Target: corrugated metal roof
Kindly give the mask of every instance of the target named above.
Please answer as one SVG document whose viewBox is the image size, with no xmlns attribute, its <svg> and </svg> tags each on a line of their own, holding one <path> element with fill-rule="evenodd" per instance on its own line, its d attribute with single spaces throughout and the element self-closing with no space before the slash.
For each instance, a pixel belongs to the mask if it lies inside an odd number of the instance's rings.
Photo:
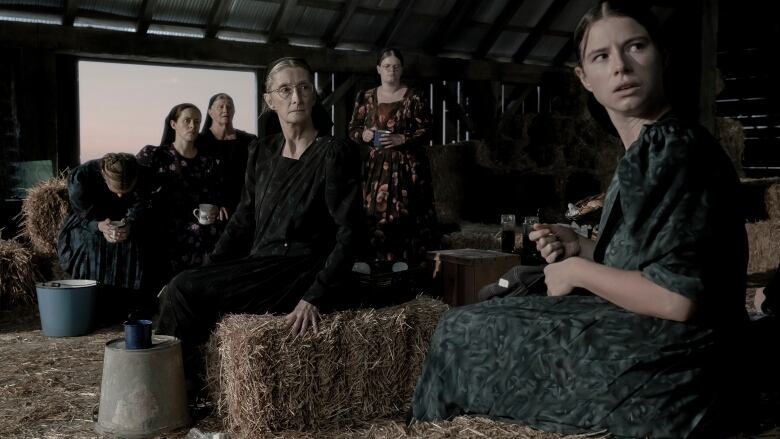
<svg viewBox="0 0 780 439">
<path fill-rule="evenodd" d="M 45 7 L 60 8 L 64 7 L 64 0 L 3 0 L 0 2 L 0 6 L 22 6 Z"/>
<path fill-rule="evenodd" d="M 158 0 L 154 10 L 154 20 L 165 21 L 197 25 L 207 25 L 210 9 L 214 0 Z"/>
<path fill-rule="evenodd" d="M 436 29 L 435 25 L 436 23 L 435 19 L 419 16 L 413 16 L 409 19 L 402 23 L 391 44 L 397 46 L 412 48 L 419 48 L 421 44 L 427 40 Z"/>
<path fill-rule="evenodd" d="M 440 16 L 443 16 L 450 12 L 450 11 L 455 4 L 457 0 L 430 0 L 428 1 L 418 1 L 413 4 L 412 11 L 416 14 Z"/>
<path fill-rule="evenodd" d="M 252 0 L 235 0 L 229 11 L 228 17 L 224 24 L 225 27 L 249 30 L 261 32 L 269 30 L 275 16 L 280 6 L 278 3 Z"/>
<path fill-rule="evenodd" d="M 336 11 L 306 6 L 297 6 L 290 16 L 285 28 L 285 32 L 290 34 L 310 36 L 323 37 L 333 19 L 341 14 Z"/>
<path fill-rule="evenodd" d="M 345 30 L 342 40 L 353 42 L 369 42 L 373 43 L 378 40 L 382 32 L 390 21 L 390 17 L 386 15 L 367 14 L 361 13 L 355 13 L 351 18 Z"/>
<path fill-rule="evenodd" d="M 139 14 L 142 3 L 142 0 L 128 0 L 112 2 L 107 2 L 104 0 L 83 0 L 78 4 L 79 10 L 84 10 L 93 11 L 132 18 L 137 18 Z"/>
<path fill-rule="evenodd" d="M 511 1 L 516 1 L 514 0 L 491 0 L 487 1 L 481 1 L 473 16 L 473 20 L 482 23 L 493 23 L 506 5 Z"/>
<path fill-rule="evenodd" d="M 399 6 L 401 0 L 361 0 L 359 5 L 371 8 L 388 9 L 393 9 Z"/>
<path fill-rule="evenodd" d="M 535 1 L 527 1 L 523 3 L 510 22 L 511 25 L 517 26 L 534 27 L 548 9 L 552 1 L 553 0 L 539 0 Z"/>
<path fill-rule="evenodd" d="M 571 32 L 575 29 L 580 19 L 586 11 L 597 4 L 597 0 L 569 0 L 569 3 L 561 11 L 556 19 L 550 24 L 550 30 Z"/>
<path fill-rule="evenodd" d="M 487 32 L 488 31 L 487 27 L 482 26 L 478 27 L 474 26 L 465 26 L 462 30 L 455 35 L 453 40 L 446 42 L 442 48 L 443 51 L 448 51 L 465 53 L 469 54 L 475 51 L 479 43 Z"/>
<path fill-rule="evenodd" d="M 566 37 L 546 35 L 545 34 L 535 46 L 529 54 L 527 58 L 532 58 L 535 60 L 539 60 L 551 62 L 570 39 Z"/>
<path fill-rule="evenodd" d="M 497 40 L 489 51 L 488 55 L 495 58 L 500 57 L 511 57 L 515 54 L 517 50 L 529 35 L 528 33 L 507 31 L 502 32 Z"/>
</svg>

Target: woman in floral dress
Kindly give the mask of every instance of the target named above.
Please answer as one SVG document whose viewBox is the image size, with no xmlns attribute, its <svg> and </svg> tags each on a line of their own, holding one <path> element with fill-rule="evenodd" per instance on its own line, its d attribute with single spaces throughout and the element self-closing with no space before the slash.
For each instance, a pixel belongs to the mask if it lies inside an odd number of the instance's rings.
<svg viewBox="0 0 780 439">
<path fill-rule="evenodd" d="M 149 168 L 154 175 L 159 189 L 152 198 L 153 209 L 161 226 L 162 239 L 166 244 L 162 249 L 167 252 L 168 267 L 163 267 L 171 276 L 185 269 L 202 265 L 204 256 L 212 250 L 224 226 L 227 215 L 220 191 L 221 183 L 220 159 L 200 151 L 195 145 L 202 113 L 193 104 L 185 103 L 174 106 L 166 118 L 161 146 L 147 145 L 136 155 L 140 164 Z M 192 213 L 202 203 L 221 206 L 218 222 L 208 225 L 201 225 Z"/>
<path fill-rule="evenodd" d="M 428 137 L 431 123 L 431 116 L 424 96 L 401 82 L 403 67 L 403 55 L 396 49 L 388 48 L 381 51 L 377 60 L 377 71 L 381 79 L 381 85 L 358 93 L 350 126 L 350 138 L 359 144 L 369 146 L 363 179 L 363 202 L 367 217 L 371 248 L 366 249 L 361 259 L 374 264 L 379 268 L 388 267 L 396 262 L 406 262 L 414 266 L 425 261 L 426 252 L 437 247 L 436 219 L 429 163 L 423 149 Z"/>
</svg>

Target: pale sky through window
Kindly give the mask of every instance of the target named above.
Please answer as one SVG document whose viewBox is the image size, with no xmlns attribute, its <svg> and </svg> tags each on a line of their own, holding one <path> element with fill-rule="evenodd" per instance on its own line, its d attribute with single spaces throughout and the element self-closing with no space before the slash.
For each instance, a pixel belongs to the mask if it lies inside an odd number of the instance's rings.
<svg viewBox="0 0 780 439">
<path fill-rule="evenodd" d="M 233 98 L 236 106 L 234 127 L 255 134 L 257 130 L 257 86 L 255 74 L 251 72 L 120 63 L 79 61 L 80 155 L 81 162 L 101 157 L 108 152 L 127 152 L 135 154 L 146 145 L 158 145 L 162 135 L 164 120 L 171 108 L 177 104 L 187 102 L 195 104 L 201 111 L 204 121 L 209 98 L 219 92 L 225 92 Z"/>
</svg>

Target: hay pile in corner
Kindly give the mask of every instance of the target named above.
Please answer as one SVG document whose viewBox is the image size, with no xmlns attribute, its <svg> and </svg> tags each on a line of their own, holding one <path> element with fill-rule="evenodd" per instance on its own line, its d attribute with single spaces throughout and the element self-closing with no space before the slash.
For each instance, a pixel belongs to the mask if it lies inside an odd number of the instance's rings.
<svg viewBox="0 0 780 439">
<path fill-rule="evenodd" d="M 748 273 L 758 273 L 776 270 L 780 261 L 780 220 L 769 220 L 746 224 L 746 228 L 749 246 L 749 252 Z"/>
<path fill-rule="evenodd" d="M 28 238 L 34 250 L 43 255 L 51 256 L 56 254 L 57 235 L 60 227 L 68 212 L 69 206 L 66 177 L 62 176 L 49 179 L 40 182 L 28 190 L 27 198 L 23 201 L 21 214 L 22 234 Z"/>
<path fill-rule="evenodd" d="M 16 305 L 33 303 L 35 287 L 35 275 L 32 252 L 17 241 L 9 241 L 0 239 L 0 310 L 7 305 Z"/>
<path fill-rule="evenodd" d="M 372 419 L 401 414 L 406 411 L 435 327 L 447 306 L 440 301 L 428 298 L 419 298 L 405 304 L 389 308 L 347 311 L 323 315 L 318 335 L 308 332 L 300 337 L 291 336 L 282 316 L 260 315 L 229 315 L 219 323 L 208 346 L 208 380 L 217 396 L 217 405 L 228 429 L 242 437 L 258 437 L 271 431 L 288 430 L 310 431 L 342 428 Z"/>
<path fill-rule="evenodd" d="M 780 183 L 775 183 L 767 187 L 764 198 L 767 213 L 770 220 L 780 221 Z"/>
</svg>

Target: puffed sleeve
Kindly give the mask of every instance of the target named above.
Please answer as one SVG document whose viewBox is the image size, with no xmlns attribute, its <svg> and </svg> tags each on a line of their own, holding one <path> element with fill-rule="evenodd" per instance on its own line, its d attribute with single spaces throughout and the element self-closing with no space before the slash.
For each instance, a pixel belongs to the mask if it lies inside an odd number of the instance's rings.
<svg viewBox="0 0 780 439">
<path fill-rule="evenodd" d="M 408 108 L 409 112 L 404 116 L 408 118 L 403 133 L 407 139 L 406 145 L 418 145 L 422 144 L 428 139 L 430 132 L 430 128 L 432 125 L 432 116 L 430 112 L 428 103 L 424 95 L 415 89 L 409 98 Z"/>
<path fill-rule="evenodd" d="M 362 133 L 366 126 L 366 120 L 368 116 L 368 103 L 366 99 L 366 92 L 361 90 L 356 96 L 353 113 L 349 125 L 349 139 L 360 144 L 367 143 L 362 140 Z"/>
<path fill-rule="evenodd" d="M 97 178 L 100 174 L 92 171 L 90 167 L 95 165 L 91 162 L 87 162 L 73 170 L 68 177 L 68 193 L 72 210 L 77 216 L 82 227 L 86 228 L 94 233 L 99 233 L 98 226 L 99 222 L 96 217 L 97 204 L 96 194 L 94 190 L 98 184 L 105 184 Z"/>
<path fill-rule="evenodd" d="M 346 142 L 339 142 L 333 139 L 326 160 L 324 197 L 329 211 L 337 227 L 335 246 L 329 255 L 323 268 L 317 275 L 315 281 L 304 295 L 302 299 L 316 306 L 328 295 L 332 294 L 339 284 L 343 283 L 349 275 L 355 258 L 355 249 L 358 236 L 357 230 L 362 218 L 362 213 L 360 181 L 360 158 L 356 147 Z"/>
<path fill-rule="evenodd" d="M 235 213 L 231 216 L 225 229 L 212 252 L 208 257 L 206 263 L 221 262 L 245 256 L 249 253 L 253 242 L 255 227 L 255 186 L 258 157 L 262 148 L 261 140 L 255 139 L 250 143 L 244 184 L 240 200 Z"/>
<path fill-rule="evenodd" d="M 701 294 L 720 274 L 713 271 L 713 256 L 718 254 L 718 242 L 724 242 L 717 235 L 718 216 L 729 214 L 721 211 L 728 203 L 723 197 L 731 192 L 726 187 L 737 179 L 734 172 L 721 158 L 726 155 L 715 140 L 697 130 L 685 129 L 673 123 L 663 123 L 645 129 L 638 142 L 632 145 L 619 165 L 617 172 L 620 195 L 620 203 L 626 226 L 625 232 L 616 238 L 615 249 L 623 252 L 622 258 L 637 258 L 637 265 L 643 276 L 668 290 L 695 300 L 700 299 Z M 739 222 L 733 221 L 735 230 L 719 232 L 738 236 Z"/>
</svg>

